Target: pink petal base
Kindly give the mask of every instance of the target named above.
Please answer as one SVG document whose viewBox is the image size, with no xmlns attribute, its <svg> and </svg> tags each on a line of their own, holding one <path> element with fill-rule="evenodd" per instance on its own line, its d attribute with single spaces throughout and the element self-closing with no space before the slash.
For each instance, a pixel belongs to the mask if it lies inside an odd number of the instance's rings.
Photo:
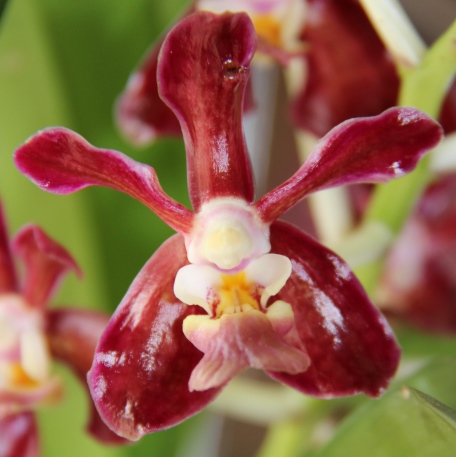
<svg viewBox="0 0 456 457">
<path fill-rule="evenodd" d="M 309 365 L 309 359 L 306 353 L 288 344 L 283 337 L 277 333 L 266 315 L 259 311 L 253 310 L 234 314 L 222 315 L 214 332 L 214 321 L 202 320 L 200 316 L 190 316 L 203 322 L 198 326 L 186 326 L 184 321 L 184 332 L 187 338 L 206 354 L 192 372 L 189 382 L 189 389 L 201 391 L 214 387 L 222 386 L 243 369 L 250 367 L 266 370 L 295 374 L 305 371 Z M 206 325 L 208 332 L 204 334 Z"/>
<path fill-rule="evenodd" d="M 34 413 L 26 412 L 28 413 L 21 413 L 8 416 L 0 420 L 0 453 L 1 457 L 37 457 L 39 454 L 39 448 L 37 428 Z"/>
</svg>

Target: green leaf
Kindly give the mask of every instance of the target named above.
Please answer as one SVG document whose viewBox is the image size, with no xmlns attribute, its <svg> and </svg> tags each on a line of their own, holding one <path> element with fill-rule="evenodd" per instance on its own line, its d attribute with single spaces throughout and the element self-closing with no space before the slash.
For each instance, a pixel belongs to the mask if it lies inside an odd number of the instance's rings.
<svg viewBox="0 0 456 457">
<path fill-rule="evenodd" d="M 335 457 L 348 455 L 355 457 L 369 455 L 369 457 L 401 457 L 410 455 L 415 457 L 448 456 L 453 455 L 456 444 L 456 376 L 456 359 L 440 359 L 431 362 L 416 374 L 401 382 L 399 386 L 393 388 L 380 400 L 371 400 L 353 413 L 341 424 L 333 438 L 316 456 L 321 457 Z"/>
<path fill-rule="evenodd" d="M 456 337 L 448 335 L 434 334 L 427 333 L 402 325 L 395 329 L 395 333 L 398 339 L 403 352 L 403 356 L 410 358 L 437 357 L 456 355 Z"/>
<path fill-rule="evenodd" d="M 426 54 L 419 66 L 405 72 L 403 76 L 403 81 L 399 103 L 402 105 L 412 105 L 427 112 L 434 117 L 438 117 L 441 105 L 444 99 L 449 86 L 454 78 L 456 70 L 456 20 L 448 29 L 433 45 Z"/>
</svg>

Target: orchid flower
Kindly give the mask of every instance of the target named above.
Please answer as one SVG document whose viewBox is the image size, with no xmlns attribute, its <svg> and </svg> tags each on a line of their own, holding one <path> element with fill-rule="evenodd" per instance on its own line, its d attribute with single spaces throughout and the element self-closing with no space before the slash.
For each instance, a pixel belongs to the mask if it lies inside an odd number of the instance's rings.
<svg viewBox="0 0 456 457">
<path fill-rule="evenodd" d="M 253 178 L 242 132 L 243 97 L 256 44 L 255 28 L 246 13 L 216 15 L 207 11 L 190 15 L 172 29 L 161 47 L 157 73 L 160 95 L 181 122 L 187 154 L 189 192 L 194 212 L 169 197 L 160 186 L 154 170 L 116 151 L 96 148 L 74 132 L 63 128 L 45 129 L 29 139 L 14 155 L 18 169 L 44 190 L 65 195 L 95 184 L 120 190 L 142 202 L 178 232 L 159 248 L 135 279 L 100 340 L 88 378 L 94 402 L 106 423 L 118 434 L 132 440 L 178 423 L 205 407 L 232 377 L 249 366 L 264 370 L 269 376 L 306 394 L 326 398 L 361 393 L 377 397 L 386 388 L 397 367 L 400 351 L 387 323 L 368 298 L 350 268 L 341 258 L 295 227 L 276 219 L 308 194 L 321 189 L 358 182 L 382 182 L 401 176 L 414 168 L 420 157 L 441 139 L 441 127 L 424 113 L 412 108 L 393 108 L 376 117 L 350 120 L 336 127 L 318 143 L 305 164 L 287 181 L 254 202 Z"/>
<path fill-rule="evenodd" d="M 62 388 L 59 378 L 51 373 L 52 357 L 69 365 L 84 383 L 87 372 L 91 364 L 96 343 L 108 321 L 108 317 L 98 313 L 72 309 L 46 310 L 47 304 L 56 287 L 64 275 L 71 271 L 82 274 L 71 256 L 65 249 L 50 238 L 37 225 L 28 225 L 21 229 L 12 242 L 12 252 L 24 263 L 25 277 L 22 283 L 18 281 L 8 240 L 3 215 L 0 209 L 0 431 L 0 452 L 3 457 L 33 457 L 39 455 L 39 441 L 34 411 L 42 405 L 53 404 L 61 398 Z M 106 427 L 92 405 L 92 415 L 88 430 L 94 437 L 105 443 L 121 442 L 122 438 L 118 437 Z"/>
<path fill-rule="evenodd" d="M 319 138 L 342 121 L 355 117 L 375 115 L 396 104 L 399 80 L 392 58 L 385 48 L 359 3 L 352 0 L 238 0 L 234 1 L 218 0 L 194 0 L 183 16 L 198 10 L 206 10 L 218 13 L 225 11 L 248 13 L 253 22 L 259 41 L 257 56 L 265 56 L 276 61 L 285 68 L 296 61 L 303 68 L 301 77 L 290 100 L 290 113 L 295 125 Z M 138 69 L 133 73 L 117 105 L 116 115 L 119 128 L 130 141 L 138 145 L 144 145 L 163 135 L 181 136 L 180 125 L 175 115 L 159 97 L 156 75 L 159 52 L 163 42 L 163 37 L 151 49 Z M 253 106 L 251 89 L 248 85 L 245 110 Z"/>
<path fill-rule="evenodd" d="M 428 332 L 452 334 L 456 333 L 456 310 L 454 293 L 456 285 L 456 236 L 455 232 L 456 216 L 456 175 L 453 173 L 439 178 L 428 187 L 390 252 L 377 292 L 377 303 L 383 310 L 397 319 Z"/>
</svg>

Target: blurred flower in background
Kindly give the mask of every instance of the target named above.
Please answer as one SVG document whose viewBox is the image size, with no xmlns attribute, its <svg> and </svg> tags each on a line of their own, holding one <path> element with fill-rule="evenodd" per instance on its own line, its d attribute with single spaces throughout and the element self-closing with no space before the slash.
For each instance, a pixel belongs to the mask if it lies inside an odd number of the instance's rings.
<svg viewBox="0 0 456 457">
<path fill-rule="evenodd" d="M 226 10 L 247 12 L 252 20 L 259 39 L 257 59 L 264 63 L 265 56 L 277 61 L 286 68 L 290 65 L 297 66 L 298 74 L 293 83 L 295 93 L 291 101 L 291 116 L 297 127 L 320 137 L 341 122 L 352 117 L 375 115 L 396 104 L 399 81 L 392 58 L 380 40 L 359 3 L 352 0 L 273 0 L 265 1 L 247 0 L 232 2 L 216 0 L 201 0 L 193 2 L 185 15 L 197 10 L 206 10 L 220 13 Z M 144 145 L 163 135 L 181 135 L 180 128 L 174 115 L 161 100 L 157 91 L 156 76 L 157 62 L 162 41 L 160 39 L 151 49 L 141 66 L 130 78 L 128 85 L 117 106 L 117 121 L 122 132 L 135 144 Z M 247 109 L 252 107 L 250 87 L 247 97 Z"/>
<path fill-rule="evenodd" d="M 14 238 L 11 245 L 13 253 L 24 263 L 24 280 L 19 281 L 11 254 L 3 214 L 0 214 L 0 431 L 0 449 L 2 457 L 39 456 L 39 439 L 33 411 L 43 406 L 50 405 L 60 400 L 62 389 L 60 379 L 51 373 L 51 362 L 53 357 L 69 365 L 85 385 L 86 372 L 90 368 L 96 343 L 108 320 L 108 316 L 97 313 L 73 309 L 47 310 L 48 302 L 63 276 L 72 270 L 81 276 L 79 268 L 66 250 L 51 239 L 36 225 L 25 226 Z M 104 424 L 92 405 L 92 417 L 87 430 L 95 437 L 105 443 L 121 443 L 122 439 L 110 431 Z"/>
</svg>

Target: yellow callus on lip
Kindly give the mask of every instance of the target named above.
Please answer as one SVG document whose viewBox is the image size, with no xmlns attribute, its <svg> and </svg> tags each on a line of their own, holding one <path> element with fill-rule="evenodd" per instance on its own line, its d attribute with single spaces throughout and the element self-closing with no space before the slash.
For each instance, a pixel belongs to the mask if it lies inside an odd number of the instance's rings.
<svg viewBox="0 0 456 457">
<path fill-rule="evenodd" d="M 223 314 L 231 314 L 237 312 L 253 309 L 259 310 L 260 306 L 258 298 L 258 286 L 247 280 L 245 272 L 242 271 L 238 273 L 229 275 L 223 273 L 221 276 L 222 281 L 218 291 L 219 298 L 220 300 L 216 308 L 214 317 L 218 318 Z"/>
</svg>

